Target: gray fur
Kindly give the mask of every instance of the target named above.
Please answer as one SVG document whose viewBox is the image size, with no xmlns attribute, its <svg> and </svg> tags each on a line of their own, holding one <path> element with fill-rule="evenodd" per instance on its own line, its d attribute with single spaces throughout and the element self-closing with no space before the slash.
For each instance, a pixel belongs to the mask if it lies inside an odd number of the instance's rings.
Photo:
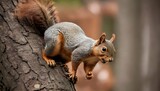
<svg viewBox="0 0 160 91">
<path fill-rule="evenodd" d="M 55 45 L 57 41 L 58 33 L 60 33 L 56 30 L 52 31 L 45 32 L 44 41 L 45 39 L 45 47 L 44 51 L 45 49 L 45 54 L 49 56 L 52 52 L 54 49 Z M 46 35 L 47 35 L 47 36 L 46 37 Z"/>
<path fill-rule="evenodd" d="M 91 49 L 93 45 L 94 41 L 93 41 L 89 39 L 85 41 L 84 40 L 82 44 L 79 44 L 81 45 L 72 52 L 72 57 L 71 55 L 72 60 L 76 62 L 77 61 L 81 60 L 83 58 L 84 59 L 90 55 L 91 53 Z"/>
<path fill-rule="evenodd" d="M 94 40 L 86 36 L 83 30 L 77 25 L 73 23 L 69 22 L 61 22 L 63 23 L 58 23 L 48 28 L 45 32 L 44 37 L 46 45 L 45 51 L 48 53 L 50 53 L 50 49 L 53 48 L 54 48 L 57 38 L 57 37 L 60 31 L 62 33 L 65 41 L 64 46 L 64 48 L 74 53 L 71 54 L 75 56 L 74 58 L 72 55 L 73 60 L 78 60 L 83 57 L 85 57 L 88 53 L 89 55 L 90 49 L 91 51 L 91 46 L 93 46 L 94 42 Z"/>
<path fill-rule="evenodd" d="M 54 49 L 54 45 L 56 42 L 57 41 L 54 42 L 50 40 L 51 41 L 48 41 L 45 45 L 45 46 L 44 50 L 46 55 L 49 56 L 52 52 Z"/>
</svg>

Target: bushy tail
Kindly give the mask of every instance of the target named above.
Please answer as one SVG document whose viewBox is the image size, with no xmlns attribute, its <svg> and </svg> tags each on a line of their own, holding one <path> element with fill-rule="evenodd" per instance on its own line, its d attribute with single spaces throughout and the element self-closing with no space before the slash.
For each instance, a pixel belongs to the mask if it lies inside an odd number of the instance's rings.
<svg viewBox="0 0 160 91">
<path fill-rule="evenodd" d="M 15 15 L 18 19 L 23 21 L 27 21 L 27 25 L 28 24 L 39 31 L 39 32 L 44 33 L 45 30 L 49 27 L 58 22 L 59 22 L 59 17 L 55 14 L 57 14 L 56 8 L 55 8 L 53 0 L 27 0 L 24 2 L 20 2 L 17 6 L 15 10 Z"/>
</svg>

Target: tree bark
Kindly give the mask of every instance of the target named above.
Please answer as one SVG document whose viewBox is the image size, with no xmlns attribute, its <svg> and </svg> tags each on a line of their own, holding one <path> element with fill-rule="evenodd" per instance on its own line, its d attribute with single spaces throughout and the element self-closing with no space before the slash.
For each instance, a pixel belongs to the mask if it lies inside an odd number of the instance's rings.
<svg viewBox="0 0 160 91">
<path fill-rule="evenodd" d="M 62 63 L 58 63 L 56 67 L 52 68 L 47 65 L 46 64 L 43 60 L 41 56 L 41 48 L 42 50 L 44 44 L 43 42 L 43 38 L 39 36 L 37 32 L 35 31 L 30 27 L 26 26 L 18 21 L 14 16 L 13 13 L 14 9 L 18 2 L 18 0 L 1 0 L 0 3 L 0 90 L 3 91 L 31 91 L 36 90 L 47 91 L 51 90 L 52 91 L 75 91 L 75 87 L 74 86 L 69 80 L 65 73 L 67 73 L 67 69 L 62 66 L 63 65 Z M 59 61 L 63 61 L 60 58 Z"/>
</svg>

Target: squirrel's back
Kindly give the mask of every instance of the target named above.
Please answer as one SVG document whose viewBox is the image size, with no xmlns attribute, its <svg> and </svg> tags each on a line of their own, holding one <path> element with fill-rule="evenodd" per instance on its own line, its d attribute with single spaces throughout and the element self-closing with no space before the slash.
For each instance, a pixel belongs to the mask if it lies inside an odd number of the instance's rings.
<svg viewBox="0 0 160 91">
<path fill-rule="evenodd" d="M 62 23 L 58 23 L 54 25 L 53 25 L 46 30 L 45 32 L 45 36 L 48 36 L 49 33 L 52 33 L 56 31 L 60 32 L 65 36 L 63 37 L 67 37 L 71 36 L 72 38 L 76 36 L 81 37 L 79 36 L 85 37 L 85 34 L 83 30 L 77 25 L 71 22 L 60 22 Z"/>
<path fill-rule="evenodd" d="M 73 48 L 77 46 L 81 43 L 86 40 L 91 40 L 91 39 L 87 37 L 82 29 L 77 25 L 73 23 L 69 22 L 60 22 L 62 23 L 58 23 L 50 27 L 45 31 L 44 38 L 46 41 L 49 40 L 55 40 L 57 39 L 56 35 L 57 37 L 61 32 L 64 38 L 64 45 L 65 47 L 70 49 L 71 47 L 71 51 L 73 46 Z"/>
</svg>

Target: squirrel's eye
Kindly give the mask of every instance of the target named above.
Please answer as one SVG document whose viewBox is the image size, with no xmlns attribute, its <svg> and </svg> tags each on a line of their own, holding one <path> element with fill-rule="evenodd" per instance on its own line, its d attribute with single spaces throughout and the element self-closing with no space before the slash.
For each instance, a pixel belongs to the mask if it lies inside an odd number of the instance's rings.
<svg viewBox="0 0 160 91">
<path fill-rule="evenodd" d="M 104 52 L 108 50 L 106 49 L 108 48 L 104 47 L 102 48 L 102 52 Z"/>
</svg>

